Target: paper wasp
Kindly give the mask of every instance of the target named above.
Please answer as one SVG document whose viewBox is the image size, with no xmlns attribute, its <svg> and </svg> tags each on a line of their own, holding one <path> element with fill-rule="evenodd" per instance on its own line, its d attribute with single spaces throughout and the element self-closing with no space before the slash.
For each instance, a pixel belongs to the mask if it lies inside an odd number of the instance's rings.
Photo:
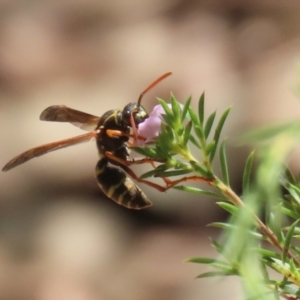
<svg viewBox="0 0 300 300">
<path fill-rule="evenodd" d="M 116 109 L 107 111 L 100 117 L 89 114 L 64 106 L 50 106 L 41 113 L 40 120 L 62 122 L 68 122 L 82 129 L 90 132 L 82 135 L 43 145 L 29 150 L 17 156 L 11 160 L 3 167 L 2 171 L 7 171 L 31 159 L 45 154 L 52 151 L 64 148 L 87 141 L 95 137 L 100 159 L 96 166 L 95 172 L 97 181 L 100 188 L 107 196 L 117 203 L 131 209 L 142 209 L 153 205 L 143 192 L 127 175 L 128 174 L 134 179 L 140 182 L 143 182 L 157 188 L 158 185 L 139 178 L 129 167 L 133 163 L 140 163 L 147 162 L 147 159 L 135 161 L 129 157 L 129 151 L 128 146 L 131 138 L 137 139 L 137 129 L 138 125 L 148 118 L 148 114 L 141 105 L 141 101 L 145 93 L 147 92 L 162 80 L 171 75 L 171 71 L 160 77 L 156 80 L 140 94 L 137 104 L 133 102 L 126 105 L 123 110 Z"/>
</svg>

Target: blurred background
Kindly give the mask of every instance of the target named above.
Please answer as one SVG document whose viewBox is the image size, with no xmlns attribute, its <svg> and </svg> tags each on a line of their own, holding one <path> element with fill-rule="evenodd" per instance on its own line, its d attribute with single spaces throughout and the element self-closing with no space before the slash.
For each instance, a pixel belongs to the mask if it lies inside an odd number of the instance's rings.
<svg viewBox="0 0 300 300">
<path fill-rule="evenodd" d="M 233 187 L 239 192 L 243 164 L 248 150 L 232 143 L 233 138 L 248 128 L 274 121 L 298 118 L 300 105 L 293 91 L 298 84 L 298 66 L 300 51 L 300 4 L 298 0 L 241 1 L 235 0 L 185 1 L 181 0 L 107 1 L 96 0 L 10 1 L 1 0 L 0 5 L 0 121 L 1 165 L 22 152 L 35 146 L 85 133 L 68 124 L 40 122 L 39 115 L 48 105 L 61 104 L 99 116 L 110 109 L 122 108 L 129 102 L 136 101 L 139 95 L 148 85 L 165 72 L 172 71 L 173 75 L 162 82 L 144 97 L 143 104 L 149 111 L 156 103 L 156 96 L 167 100 L 172 91 L 182 103 L 192 94 L 195 107 L 199 97 L 205 89 L 207 114 L 217 109 L 220 114 L 227 106 L 234 105 L 224 132 L 229 138 L 229 162 Z M 182 262 L 190 256 L 213 256 L 214 252 L 210 246 L 209 236 L 217 237 L 219 232 L 207 228 L 206 223 L 226 218 L 213 199 L 200 198 L 175 191 L 163 193 L 141 185 L 153 203 L 152 208 L 142 211 L 132 211 L 121 207 L 104 197 L 94 178 L 94 170 L 98 157 L 95 143 L 91 142 L 48 154 L 0 175 L 0 299 L 140 300 L 219 299 L 226 293 L 230 299 L 241 299 L 240 281 L 235 278 L 223 280 L 192 280 L 206 268 Z"/>
</svg>

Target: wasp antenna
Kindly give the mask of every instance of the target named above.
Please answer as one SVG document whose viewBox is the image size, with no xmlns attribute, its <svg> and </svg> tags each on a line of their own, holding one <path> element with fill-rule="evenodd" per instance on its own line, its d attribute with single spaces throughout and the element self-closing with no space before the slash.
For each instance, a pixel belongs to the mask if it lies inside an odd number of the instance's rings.
<svg viewBox="0 0 300 300">
<path fill-rule="evenodd" d="M 141 103 L 141 101 L 145 93 L 146 93 L 155 86 L 161 81 L 172 74 L 172 72 L 168 72 L 164 74 L 157 79 L 146 88 L 140 95 L 138 99 L 138 105 L 137 103 L 138 107 L 139 107 Z"/>
</svg>

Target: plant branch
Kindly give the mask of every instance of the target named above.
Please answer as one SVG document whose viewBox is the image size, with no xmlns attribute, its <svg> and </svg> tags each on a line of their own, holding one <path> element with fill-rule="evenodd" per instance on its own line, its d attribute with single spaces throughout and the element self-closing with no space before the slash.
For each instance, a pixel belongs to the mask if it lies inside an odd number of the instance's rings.
<svg viewBox="0 0 300 300">
<path fill-rule="evenodd" d="M 254 218 L 257 226 L 260 231 L 267 237 L 270 243 L 281 251 L 285 251 L 284 247 L 281 245 L 276 236 L 271 229 L 267 227 L 253 211 L 250 211 Z M 245 204 L 241 199 L 234 191 L 219 180 L 215 180 L 215 186 L 224 194 L 231 203 L 238 207 L 242 207 L 247 208 Z M 290 250 L 287 251 L 287 256 L 298 266 L 300 266 L 300 262 L 298 261 Z"/>
</svg>

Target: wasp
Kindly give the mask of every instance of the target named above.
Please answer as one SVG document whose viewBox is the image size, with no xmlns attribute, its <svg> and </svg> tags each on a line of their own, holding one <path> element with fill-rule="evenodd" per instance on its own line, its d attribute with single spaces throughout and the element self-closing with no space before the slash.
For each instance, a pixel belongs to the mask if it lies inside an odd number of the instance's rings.
<svg viewBox="0 0 300 300">
<path fill-rule="evenodd" d="M 110 110 L 106 112 L 100 117 L 96 116 L 61 105 L 50 106 L 41 113 L 40 120 L 47 121 L 68 122 L 80 128 L 90 132 L 78 136 L 50 143 L 33 148 L 17 156 L 11 160 L 3 167 L 2 171 L 7 171 L 26 162 L 31 159 L 53 151 L 88 141 L 95 138 L 98 150 L 99 160 L 95 169 L 95 174 L 97 182 L 101 190 L 111 199 L 117 203 L 127 208 L 134 209 L 143 209 L 153 205 L 143 191 L 127 175 L 140 182 L 143 182 L 156 188 L 156 184 L 141 179 L 133 172 L 129 166 L 133 163 L 140 163 L 147 162 L 147 159 L 133 160 L 129 155 L 129 150 L 130 138 L 138 139 L 137 130 L 139 124 L 145 121 L 148 117 L 146 110 L 142 107 L 141 102 L 144 94 L 165 78 L 171 75 L 171 71 L 161 76 L 145 89 L 140 95 L 137 102 L 133 102 L 126 105 L 123 110 L 117 109 Z"/>
</svg>

